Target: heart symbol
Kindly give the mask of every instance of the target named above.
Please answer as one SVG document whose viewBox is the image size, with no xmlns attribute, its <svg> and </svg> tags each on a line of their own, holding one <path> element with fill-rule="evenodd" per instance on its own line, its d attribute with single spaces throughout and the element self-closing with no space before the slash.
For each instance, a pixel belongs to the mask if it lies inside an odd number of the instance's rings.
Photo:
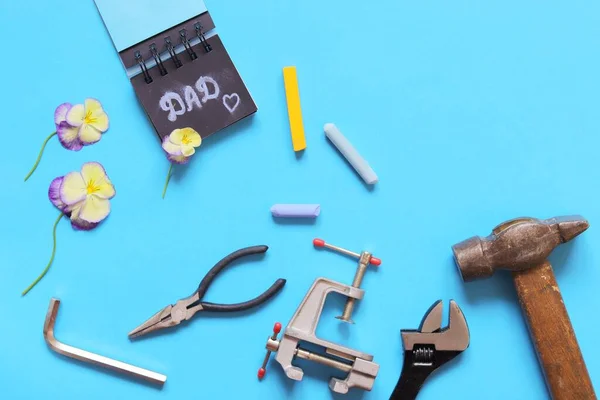
<svg viewBox="0 0 600 400">
<path fill-rule="evenodd" d="M 231 113 L 233 113 L 240 103 L 240 98 L 238 94 L 234 93 L 230 95 L 224 95 L 223 98 L 223 103 L 226 109 Z"/>
</svg>

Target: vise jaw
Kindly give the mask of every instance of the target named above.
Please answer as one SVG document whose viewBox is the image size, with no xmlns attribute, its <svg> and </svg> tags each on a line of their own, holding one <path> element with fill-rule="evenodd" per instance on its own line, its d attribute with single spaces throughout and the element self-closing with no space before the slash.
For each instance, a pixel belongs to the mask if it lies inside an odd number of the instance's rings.
<svg viewBox="0 0 600 400">
<path fill-rule="evenodd" d="M 276 360 L 282 367 L 288 378 L 298 381 L 302 380 L 304 373 L 302 369 L 291 364 L 295 357 L 312 361 L 335 368 L 348 373 L 345 379 L 331 378 L 329 385 L 330 389 L 336 393 L 345 394 L 353 387 L 369 391 L 371 390 L 379 370 L 379 365 L 373 362 L 373 356 L 368 354 L 318 338 L 315 334 L 327 295 L 331 293 L 338 293 L 351 299 L 360 300 L 364 297 L 364 290 L 324 278 L 318 278 L 314 282 L 285 329 L 282 339 L 277 341 L 277 333 L 268 339 L 267 346 L 268 353 L 266 360 L 271 352 L 277 352 Z M 300 348 L 300 342 L 306 342 L 323 348 L 326 355 L 319 354 Z M 264 366 L 261 373 L 264 377 Z"/>
</svg>

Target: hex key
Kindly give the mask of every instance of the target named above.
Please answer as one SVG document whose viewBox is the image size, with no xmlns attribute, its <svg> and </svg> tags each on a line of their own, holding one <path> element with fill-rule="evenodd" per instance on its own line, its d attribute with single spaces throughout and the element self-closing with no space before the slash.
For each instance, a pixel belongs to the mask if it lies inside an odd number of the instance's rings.
<svg viewBox="0 0 600 400">
<path fill-rule="evenodd" d="M 54 326 L 60 303 L 59 299 L 52 298 L 49 307 L 44 324 L 43 333 L 46 342 L 50 348 L 56 352 L 65 356 L 113 370 L 146 380 L 152 383 L 163 385 L 166 382 L 167 376 L 125 363 L 96 354 L 61 343 L 54 337 Z"/>
</svg>

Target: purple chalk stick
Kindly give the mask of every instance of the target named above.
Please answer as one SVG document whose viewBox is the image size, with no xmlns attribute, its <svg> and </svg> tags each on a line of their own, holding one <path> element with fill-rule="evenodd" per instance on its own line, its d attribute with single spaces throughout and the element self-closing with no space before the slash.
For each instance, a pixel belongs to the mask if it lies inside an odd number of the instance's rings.
<svg viewBox="0 0 600 400">
<path fill-rule="evenodd" d="M 320 204 L 276 204 L 271 207 L 271 212 L 274 217 L 303 218 L 316 218 L 320 213 Z"/>
</svg>

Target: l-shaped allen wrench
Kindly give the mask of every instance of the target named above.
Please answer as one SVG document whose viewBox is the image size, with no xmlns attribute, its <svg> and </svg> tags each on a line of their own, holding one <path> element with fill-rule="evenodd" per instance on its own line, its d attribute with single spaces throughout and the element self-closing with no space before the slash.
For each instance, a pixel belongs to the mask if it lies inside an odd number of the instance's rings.
<svg viewBox="0 0 600 400">
<path fill-rule="evenodd" d="M 65 356 L 110 369 L 115 371 L 133 376 L 137 378 L 141 378 L 152 383 L 162 385 L 166 382 L 167 376 L 119 361 L 93 353 L 67 345 L 58 341 L 54 335 L 54 327 L 60 303 L 59 299 L 52 298 L 49 307 L 46 317 L 43 330 L 44 339 L 49 347 L 54 351 Z"/>
</svg>

